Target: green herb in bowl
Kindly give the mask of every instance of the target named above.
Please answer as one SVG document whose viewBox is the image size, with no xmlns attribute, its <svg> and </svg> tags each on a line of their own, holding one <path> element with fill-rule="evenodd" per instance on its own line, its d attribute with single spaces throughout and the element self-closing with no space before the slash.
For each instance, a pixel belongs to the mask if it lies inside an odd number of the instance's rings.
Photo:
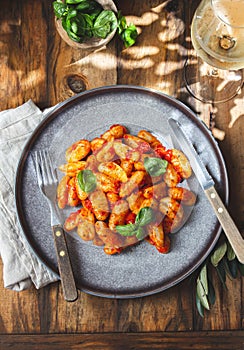
<svg viewBox="0 0 244 350">
<path fill-rule="evenodd" d="M 132 24 L 127 26 L 126 19 L 119 13 L 117 13 L 117 9 L 112 1 L 107 1 L 105 6 L 103 6 L 103 1 L 87 0 L 58 0 L 53 2 L 53 7 L 57 22 L 56 22 L 58 30 L 63 39 L 70 44 L 70 40 L 78 45 L 73 45 L 71 46 L 77 46 L 83 43 L 87 46 L 93 47 L 105 45 L 114 35 L 117 30 L 124 43 L 125 47 L 133 46 L 138 35 L 136 27 Z M 62 31 L 64 31 L 65 35 L 62 35 Z"/>
</svg>

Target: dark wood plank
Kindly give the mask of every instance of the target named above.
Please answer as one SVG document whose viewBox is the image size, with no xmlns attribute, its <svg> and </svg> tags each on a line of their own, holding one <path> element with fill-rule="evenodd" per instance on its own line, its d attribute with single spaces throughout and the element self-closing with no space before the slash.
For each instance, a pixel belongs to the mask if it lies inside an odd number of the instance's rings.
<svg viewBox="0 0 244 350">
<path fill-rule="evenodd" d="M 206 350 L 214 349 L 215 350 L 242 350 L 244 345 L 244 332 L 208 332 L 198 333 L 185 332 L 168 333 L 143 333 L 139 334 L 123 333 L 91 334 L 77 335 L 79 334 L 61 335 L 11 335 L 2 335 L 0 339 L 1 349 L 6 350 L 10 348 L 13 350 L 47 350 L 51 349 L 73 350 L 77 349 L 90 350 L 124 350 L 147 349 L 154 350 L 158 349 L 173 350 L 187 350 L 191 349 Z"/>
</svg>

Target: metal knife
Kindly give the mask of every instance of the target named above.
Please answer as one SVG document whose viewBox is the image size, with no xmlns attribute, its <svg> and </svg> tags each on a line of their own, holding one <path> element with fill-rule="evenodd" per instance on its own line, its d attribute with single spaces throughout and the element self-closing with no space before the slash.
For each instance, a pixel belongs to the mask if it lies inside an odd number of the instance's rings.
<svg viewBox="0 0 244 350">
<path fill-rule="evenodd" d="M 244 240 L 218 194 L 214 186 L 214 181 L 208 172 L 201 159 L 190 141 L 183 130 L 181 124 L 173 118 L 169 118 L 168 122 L 182 149 L 182 150 L 189 160 L 193 171 L 209 201 L 212 206 L 217 217 L 238 259 L 242 263 L 244 263 Z"/>
</svg>

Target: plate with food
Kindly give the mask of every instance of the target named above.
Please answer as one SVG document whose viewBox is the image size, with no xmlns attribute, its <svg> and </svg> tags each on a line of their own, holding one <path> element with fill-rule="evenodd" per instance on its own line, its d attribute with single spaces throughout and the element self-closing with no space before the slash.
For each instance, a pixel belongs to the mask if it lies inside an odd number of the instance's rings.
<svg viewBox="0 0 244 350">
<path fill-rule="evenodd" d="M 196 148 L 202 160 L 215 180 L 217 188 L 224 201 L 228 200 L 228 183 L 225 165 L 220 150 L 208 129 L 192 111 L 179 101 L 160 92 L 141 87 L 117 85 L 90 90 L 75 96 L 61 103 L 51 111 L 34 132 L 24 148 L 17 170 L 16 181 L 16 205 L 19 221 L 25 236 L 36 254 L 47 267 L 58 275 L 58 267 L 50 224 L 50 214 L 48 206 L 39 191 L 32 156 L 33 151 L 48 149 L 58 174 L 57 203 L 62 216 L 69 251 L 77 287 L 83 291 L 99 296 L 115 298 L 130 298 L 148 295 L 162 291 L 178 283 L 191 274 L 204 260 L 212 250 L 220 234 L 221 228 L 208 202 L 193 173 L 189 162 L 171 131 L 167 121 L 170 117 L 180 122 L 188 136 Z"/>
</svg>

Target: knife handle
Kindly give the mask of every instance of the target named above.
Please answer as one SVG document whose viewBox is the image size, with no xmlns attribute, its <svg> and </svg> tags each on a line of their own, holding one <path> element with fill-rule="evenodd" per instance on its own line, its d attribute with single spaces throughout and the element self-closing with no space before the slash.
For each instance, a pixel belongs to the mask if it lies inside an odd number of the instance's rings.
<svg viewBox="0 0 244 350">
<path fill-rule="evenodd" d="M 57 257 L 58 262 L 58 266 L 61 279 L 61 283 L 65 300 L 68 301 L 74 301 L 77 299 L 78 295 L 71 264 L 69 256 L 66 242 L 65 238 L 64 231 L 61 225 L 54 225 L 52 227 Z"/>
<path fill-rule="evenodd" d="M 208 199 L 211 204 L 220 223 L 225 233 L 228 240 L 232 247 L 238 259 L 242 263 L 244 263 L 244 240 L 231 217 L 228 212 L 217 192 L 213 186 L 205 190 L 204 190 L 206 194 Z"/>
</svg>

